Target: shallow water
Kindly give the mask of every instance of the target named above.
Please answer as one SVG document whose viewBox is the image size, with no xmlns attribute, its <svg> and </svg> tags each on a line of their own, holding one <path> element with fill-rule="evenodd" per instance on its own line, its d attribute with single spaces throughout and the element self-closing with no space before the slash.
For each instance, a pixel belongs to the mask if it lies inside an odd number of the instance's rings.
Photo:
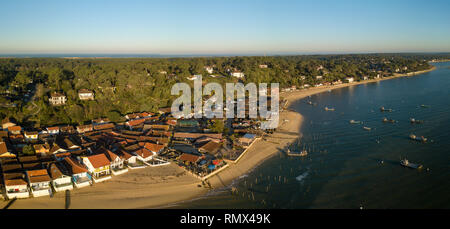
<svg viewBox="0 0 450 229">
<path fill-rule="evenodd" d="M 435 71 L 417 76 L 400 78 L 344 88 L 318 94 L 292 104 L 292 108 L 300 112 L 305 118 L 302 130 L 304 136 L 291 150 L 307 149 L 309 153 L 305 158 L 291 157 L 281 154 L 265 162 L 250 173 L 234 182 L 237 192 L 232 193 L 230 187 L 211 193 L 205 197 L 175 205 L 174 208 L 358 208 L 362 207 L 366 208 L 450 208 L 450 63 L 438 63 Z M 407 158 L 410 162 L 423 164 L 424 169 L 420 171 L 403 167 L 399 164 L 400 158 Z M 429 143 L 414 142 L 407 137 L 412 133 L 429 138 Z M 409 118 L 424 120 L 424 124 L 410 124 Z M 384 117 L 396 120 L 396 123 L 382 123 Z M 393 109 L 393 112 L 380 112 L 380 106 Z M 349 124 L 350 120 L 362 121 L 364 124 Z M 317 106 L 307 105 L 308 100 L 315 102 Z M 324 107 L 335 108 L 335 111 L 325 111 Z M 370 126 L 370 131 L 363 129 Z"/>
</svg>

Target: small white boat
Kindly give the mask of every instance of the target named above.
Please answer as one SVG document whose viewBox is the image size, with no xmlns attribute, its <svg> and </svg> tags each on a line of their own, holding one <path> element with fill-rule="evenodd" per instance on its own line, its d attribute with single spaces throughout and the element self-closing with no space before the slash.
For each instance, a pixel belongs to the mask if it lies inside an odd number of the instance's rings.
<svg viewBox="0 0 450 229">
<path fill-rule="evenodd" d="M 350 124 L 362 124 L 362 121 L 360 121 L 350 120 L 350 122 L 349 120 Z"/>
<path fill-rule="evenodd" d="M 424 122 L 421 120 L 417 120 L 414 118 L 410 118 L 410 122 L 414 124 L 420 124 Z"/>
<path fill-rule="evenodd" d="M 385 107 L 381 107 L 380 110 L 382 112 L 392 112 L 392 109 L 386 109 Z"/>
<path fill-rule="evenodd" d="M 372 128 L 364 126 L 363 129 L 369 131 L 371 131 Z"/>
<path fill-rule="evenodd" d="M 332 108 L 325 107 L 325 111 L 336 111 L 334 110 L 336 109 Z"/>
</svg>

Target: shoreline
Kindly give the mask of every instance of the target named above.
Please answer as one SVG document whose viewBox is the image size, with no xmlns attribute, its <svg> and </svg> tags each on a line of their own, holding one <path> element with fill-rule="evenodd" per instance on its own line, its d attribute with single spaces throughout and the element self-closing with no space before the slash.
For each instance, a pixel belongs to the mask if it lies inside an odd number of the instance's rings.
<svg viewBox="0 0 450 229">
<path fill-rule="evenodd" d="M 211 190 L 202 187 L 200 180 L 190 175 L 183 169 L 173 164 L 160 167 L 149 167 L 131 171 L 108 181 L 89 187 L 71 190 L 71 208 L 111 208 L 159 208 L 176 207 L 180 203 L 185 203 L 202 197 Z M 266 140 L 260 139 L 242 157 L 238 163 L 232 164 L 226 169 L 208 179 L 213 189 L 217 189 L 229 186 L 233 181 L 250 172 L 272 157 L 277 155 L 283 149 L 302 136 L 301 129 L 304 118 L 300 113 L 290 110 L 280 111 L 280 125 L 276 132 L 266 138 Z M 413 76 L 433 71 L 438 68 L 434 65 L 431 69 L 405 74 L 397 74 L 390 77 L 336 85 L 324 86 L 296 91 L 280 93 L 280 98 L 283 97 L 287 102 L 287 109 L 294 102 L 312 95 L 336 89 L 408 76 Z M 10 208 L 34 208 L 39 209 L 48 208 L 52 209 L 65 208 L 65 193 L 57 193 L 52 197 L 42 197 L 17 200 Z M 8 201 L 3 201 L 3 206 L 7 205 Z"/>
</svg>

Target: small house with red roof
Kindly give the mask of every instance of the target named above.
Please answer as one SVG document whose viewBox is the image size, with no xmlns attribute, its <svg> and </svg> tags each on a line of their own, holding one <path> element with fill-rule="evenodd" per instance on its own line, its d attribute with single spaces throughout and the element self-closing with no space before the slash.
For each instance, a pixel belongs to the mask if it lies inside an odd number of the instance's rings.
<svg viewBox="0 0 450 229">
<path fill-rule="evenodd" d="M 76 188 L 80 188 L 85 187 L 92 184 L 92 179 L 86 167 L 80 163 L 75 159 L 71 157 L 65 157 L 61 163 L 62 163 L 64 167 L 72 178 L 73 183 Z"/>
<path fill-rule="evenodd" d="M 51 186 L 50 185 L 51 179 L 46 169 L 40 169 L 36 170 L 30 170 L 26 171 L 26 175 L 29 185 L 31 189 L 31 193 L 33 197 L 47 196 L 52 194 Z"/>
<path fill-rule="evenodd" d="M 93 179 L 96 183 L 102 182 L 111 178 L 110 166 L 110 162 L 106 155 L 102 153 L 98 154 L 92 156 L 82 157 L 83 164 L 86 166 Z"/>
<path fill-rule="evenodd" d="M 19 126 L 10 126 L 9 128 L 8 126 L 8 131 L 12 134 L 17 135 L 21 134 L 21 132 L 22 128 Z"/>
<path fill-rule="evenodd" d="M 67 190 L 71 190 L 73 189 L 72 178 L 67 169 L 60 163 L 51 163 L 49 167 L 48 168 L 50 176 L 52 180 L 51 183 L 55 191 L 58 192 Z"/>
<path fill-rule="evenodd" d="M 3 173 L 3 177 L 4 185 L 6 193 L 5 193 L 7 198 L 11 199 L 18 198 L 28 198 L 29 196 L 28 182 L 24 179 L 24 174 L 21 172 L 13 172 L 15 173 Z M 5 169 L 3 169 L 4 171 L 5 172 Z"/>
<path fill-rule="evenodd" d="M 128 168 L 124 165 L 125 161 L 125 159 L 122 154 L 117 153 L 117 154 L 103 147 L 102 147 L 96 152 L 105 154 L 108 159 L 110 162 L 110 168 L 113 175 L 119 175 L 128 172 Z"/>
<path fill-rule="evenodd" d="M 56 127 L 48 127 L 47 129 L 47 133 L 52 135 L 56 135 L 59 134 L 60 130 L 60 127 L 58 126 L 54 126 Z"/>
</svg>

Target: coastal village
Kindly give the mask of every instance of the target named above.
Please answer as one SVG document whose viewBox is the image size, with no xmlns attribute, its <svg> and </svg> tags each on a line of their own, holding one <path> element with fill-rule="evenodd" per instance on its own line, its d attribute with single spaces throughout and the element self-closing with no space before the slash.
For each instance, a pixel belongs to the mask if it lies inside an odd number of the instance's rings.
<svg viewBox="0 0 450 229">
<path fill-rule="evenodd" d="M 173 163 L 183 168 L 191 175 L 202 181 L 226 168 L 229 163 L 236 163 L 251 145 L 265 132 L 259 129 L 259 120 L 235 119 L 230 122 L 234 133 L 230 136 L 225 136 L 221 133 L 211 131 L 216 122 L 224 123 L 224 119 L 177 119 L 171 116 L 170 108 L 161 108 L 158 113 L 142 112 L 125 115 L 126 123 L 114 123 L 105 118 L 93 119 L 90 124 L 74 126 L 68 125 L 46 127 L 38 130 L 23 128 L 8 117 L 1 121 L 2 129 L 0 133 L 0 153 L 2 196 L 7 199 L 49 196 L 56 192 L 81 188 L 112 179 L 131 170 L 149 167 L 163 166 Z M 49 102 L 55 105 L 63 105 L 64 98 L 59 94 L 54 94 Z"/>
<path fill-rule="evenodd" d="M 1 189 L 3 199 L 24 198 L 50 196 L 54 193 L 89 186 L 112 179 L 131 170 L 175 164 L 182 168 L 189 174 L 204 182 L 210 177 L 225 169 L 231 164 L 236 163 L 256 141 L 275 131 L 260 129 L 261 119 L 205 119 L 182 119 L 171 116 L 171 108 L 160 108 L 157 113 L 147 112 L 132 113 L 125 115 L 126 122 L 118 123 L 111 122 L 108 118 L 98 118 L 87 124 L 78 126 L 66 125 L 51 126 L 38 129 L 23 128 L 14 120 L 7 117 L 1 121 L 0 142 Z M 63 93 L 52 92 L 48 101 L 52 106 L 64 106 L 68 100 Z M 316 88 L 355 82 L 354 77 L 347 77 L 345 81 L 323 82 L 312 86 Z M 78 92 L 79 100 L 95 100 L 94 91 L 83 89 Z M 311 86 L 307 84 L 300 88 L 294 86 L 280 89 L 283 93 L 307 89 Z M 245 74 L 234 69 L 229 75 L 238 78 L 245 77 Z M 212 73 L 213 67 L 206 66 L 207 73 Z M 282 110 L 286 108 L 286 101 L 281 101 Z M 246 112 L 248 115 L 248 99 L 246 99 Z M 376 78 L 383 77 L 383 73 L 379 73 Z M 267 68 L 267 65 L 260 65 L 259 68 Z M 316 79 L 320 81 L 322 77 L 317 75 Z M 187 79 L 194 80 L 198 75 Z M 370 80 L 366 77 L 360 80 Z"/>
</svg>

